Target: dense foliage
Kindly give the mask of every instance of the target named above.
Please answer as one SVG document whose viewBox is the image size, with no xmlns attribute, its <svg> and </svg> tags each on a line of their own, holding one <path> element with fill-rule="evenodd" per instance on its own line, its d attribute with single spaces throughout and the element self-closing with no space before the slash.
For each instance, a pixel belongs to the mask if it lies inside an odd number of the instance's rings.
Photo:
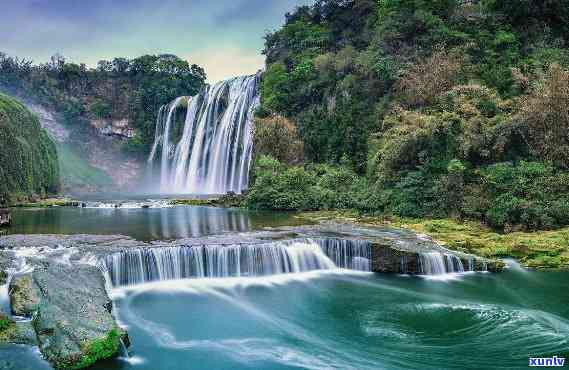
<svg viewBox="0 0 569 370">
<path fill-rule="evenodd" d="M 264 156 L 256 160 L 256 179 L 247 199 L 251 208 L 301 209 L 353 208 L 363 211 L 410 217 L 449 217 L 479 219 L 498 229 L 510 229 L 519 226 L 529 229 L 550 228 L 569 224 L 569 69 L 569 7 L 564 0 L 543 1 L 523 0 L 478 1 L 440 0 L 319 0 L 313 7 L 301 7 L 286 16 L 286 25 L 266 37 L 267 70 L 262 79 L 260 117 L 283 116 L 295 124 L 304 146 L 306 165 L 289 167 Z"/>
<path fill-rule="evenodd" d="M 205 76 L 203 69 L 173 55 L 146 55 L 130 60 L 123 58 L 116 58 L 111 61 L 101 60 L 96 68 L 89 68 L 85 65 L 66 62 L 62 56 L 54 55 L 50 63 L 35 65 L 29 60 L 14 58 L 0 53 L 0 89 L 7 91 L 53 108 L 61 114 L 63 119 L 71 126 L 77 125 L 86 120 L 105 119 L 127 119 L 139 134 L 129 141 L 126 147 L 129 151 L 142 152 L 149 150 L 153 139 L 156 115 L 160 106 L 179 96 L 196 94 L 204 84 Z"/>
<path fill-rule="evenodd" d="M 59 169 L 57 153 L 55 146 L 46 133 L 40 126 L 37 118 L 17 101 L 0 93 L 0 203 L 8 203 L 19 199 L 56 193 L 59 186 Z"/>
</svg>

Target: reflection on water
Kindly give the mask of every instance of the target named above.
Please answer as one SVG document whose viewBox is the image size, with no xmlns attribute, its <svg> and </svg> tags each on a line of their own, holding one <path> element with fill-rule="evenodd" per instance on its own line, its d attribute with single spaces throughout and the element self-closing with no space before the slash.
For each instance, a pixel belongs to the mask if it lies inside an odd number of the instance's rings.
<svg viewBox="0 0 569 370">
<path fill-rule="evenodd" d="M 9 228 L 9 233 L 16 234 L 118 234 L 130 236 L 142 241 L 204 236 L 229 232 L 242 232 L 255 230 L 269 226 L 280 226 L 293 224 L 293 214 L 285 213 L 250 212 L 245 210 L 190 206 L 179 206 L 164 208 L 84 208 L 62 207 L 39 209 L 14 209 L 13 214 L 13 227 Z"/>
</svg>

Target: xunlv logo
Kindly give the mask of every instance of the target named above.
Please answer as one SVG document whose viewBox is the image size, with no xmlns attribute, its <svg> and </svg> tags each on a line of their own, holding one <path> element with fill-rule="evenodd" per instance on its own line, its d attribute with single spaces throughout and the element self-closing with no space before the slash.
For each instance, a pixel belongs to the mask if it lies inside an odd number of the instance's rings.
<svg viewBox="0 0 569 370">
<path fill-rule="evenodd" d="M 564 367 L 565 362 L 565 358 L 558 357 L 556 356 L 552 356 L 554 357 L 544 358 L 529 358 L 529 367 Z"/>
</svg>

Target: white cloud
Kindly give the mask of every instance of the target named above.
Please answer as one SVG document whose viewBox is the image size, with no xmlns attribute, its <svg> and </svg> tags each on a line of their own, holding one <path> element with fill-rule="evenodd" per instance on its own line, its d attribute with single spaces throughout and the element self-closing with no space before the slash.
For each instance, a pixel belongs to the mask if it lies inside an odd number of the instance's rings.
<svg viewBox="0 0 569 370">
<path fill-rule="evenodd" d="M 264 68 L 265 57 L 258 52 L 239 48 L 232 46 L 227 46 L 219 45 L 214 48 L 210 48 L 197 50 L 191 55 L 185 57 L 190 63 L 194 63 L 204 68 L 207 75 L 207 79 L 209 83 L 213 83 L 233 77 L 244 75 L 254 74 L 260 69 Z"/>
</svg>

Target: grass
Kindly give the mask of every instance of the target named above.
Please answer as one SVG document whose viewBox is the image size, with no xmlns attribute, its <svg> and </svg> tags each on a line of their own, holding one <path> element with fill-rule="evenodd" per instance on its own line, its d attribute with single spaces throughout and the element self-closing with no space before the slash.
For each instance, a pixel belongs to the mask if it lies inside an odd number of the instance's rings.
<svg viewBox="0 0 569 370">
<path fill-rule="evenodd" d="M 336 212 L 310 212 L 304 213 L 300 216 L 314 221 L 336 220 L 409 229 L 421 234 L 425 234 L 449 249 L 472 254 L 488 258 L 500 258 L 509 257 L 517 259 L 520 263 L 527 267 L 539 269 L 569 269 L 569 227 L 556 230 L 525 232 L 499 233 L 486 226 L 474 221 L 465 221 L 461 222 L 449 219 L 415 219 L 385 218 L 361 216 L 354 212 Z"/>
</svg>

